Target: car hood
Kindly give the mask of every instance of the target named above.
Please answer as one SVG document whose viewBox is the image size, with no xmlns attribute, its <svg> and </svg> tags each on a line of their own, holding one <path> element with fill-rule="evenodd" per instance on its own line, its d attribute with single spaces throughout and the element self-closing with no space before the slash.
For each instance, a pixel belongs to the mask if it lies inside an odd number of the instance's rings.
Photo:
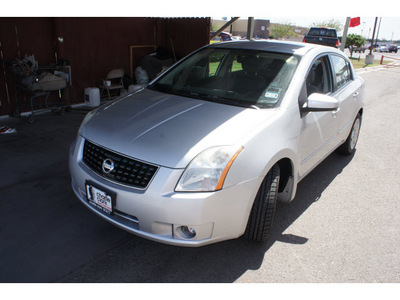
<svg viewBox="0 0 400 300">
<path fill-rule="evenodd" d="M 97 144 L 114 151 L 144 161 L 162 166 L 173 168 L 185 168 L 190 161 L 198 154 L 205 149 L 213 146 L 238 144 L 240 140 L 274 113 L 275 109 L 265 109 L 261 110 L 239 107 L 161 93 L 146 89 L 142 91 L 115 101 L 100 108 L 96 111 L 93 117 L 82 126 L 80 133 L 83 137 Z"/>
</svg>

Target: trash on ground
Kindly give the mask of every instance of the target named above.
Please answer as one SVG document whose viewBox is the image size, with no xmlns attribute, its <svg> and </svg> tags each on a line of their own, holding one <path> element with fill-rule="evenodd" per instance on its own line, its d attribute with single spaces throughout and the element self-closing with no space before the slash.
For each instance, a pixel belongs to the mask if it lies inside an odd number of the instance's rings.
<svg viewBox="0 0 400 300">
<path fill-rule="evenodd" d="M 15 128 L 10 128 L 6 126 L 0 126 L 0 134 L 8 134 L 15 133 L 17 132 Z"/>
</svg>

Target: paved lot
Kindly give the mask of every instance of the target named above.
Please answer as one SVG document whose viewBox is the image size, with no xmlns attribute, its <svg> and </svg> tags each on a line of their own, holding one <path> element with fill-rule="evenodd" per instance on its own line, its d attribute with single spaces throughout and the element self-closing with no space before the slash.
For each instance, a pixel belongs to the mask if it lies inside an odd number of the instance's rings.
<svg viewBox="0 0 400 300">
<path fill-rule="evenodd" d="M 279 203 L 274 227 L 270 240 L 264 245 L 255 244 L 242 238 L 200 248 L 182 248 L 158 244 L 129 234 L 100 219 L 78 202 L 71 189 L 67 161 L 69 146 L 86 112 L 82 110 L 75 110 L 63 116 L 48 114 L 38 116 L 36 124 L 30 125 L 23 120 L 0 119 L 0 124 L 16 128 L 18 133 L 0 136 L 0 282 L 247 282 L 400 282 L 399 195 L 400 115 L 400 67 L 361 74 L 366 80 L 366 107 L 357 151 L 352 157 L 343 157 L 334 153 L 305 179 L 300 183 L 295 201 L 289 204 Z"/>
</svg>

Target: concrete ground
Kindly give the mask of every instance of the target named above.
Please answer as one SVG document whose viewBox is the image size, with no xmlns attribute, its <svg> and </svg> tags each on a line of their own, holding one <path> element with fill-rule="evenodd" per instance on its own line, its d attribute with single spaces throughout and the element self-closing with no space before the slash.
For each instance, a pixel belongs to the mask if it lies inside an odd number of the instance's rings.
<svg viewBox="0 0 400 300">
<path fill-rule="evenodd" d="M 107 250 L 119 244 L 128 234 L 103 222 L 84 208 L 76 199 L 71 189 L 68 168 L 69 145 L 74 138 L 82 120 L 88 111 L 82 109 L 69 112 L 62 116 L 49 113 L 36 116 L 36 123 L 30 124 L 24 119 L 0 119 L 0 126 L 7 126 L 18 131 L 14 134 L 0 135 L 0 155 L 1 159 L 0 184 L 0 282 L 52 282 L 64 276 L 66 271 L 78 268 L 96 255 L 101 256 Z M 98 236 L 96 244 L 88 237 Z"/>
<path fill-rule="evenodd" d="M 60 116 L 49 113 L 38 116 L 32 126 L 22 119 L 0 118 L 0 126 L 5 125 L 17 129 L 17 133 L 0 136 L 0 282 L 240 282 L 325 282 L 354 283 L 373 282 L 400 283 L 399 179 L 400 131 L 400 90 L 397 85 L 400 80 L 400 67 L 361 74 L 366 81 L 366 104 L 359 142 L 355 154 L 347 158 L 333 154 L 300 183 L 296 199 L 290 204 L 279 203 L 273 230 L 269 242 L 259 245 L 241 238 L 199 248 L 182 248 L 158 244 L 127 233 L 100 219 L 79 203 L 71 190 L 68 163 L 69 144 L 73 139 L 87 110 L 77 109 Z"/>
</svg>

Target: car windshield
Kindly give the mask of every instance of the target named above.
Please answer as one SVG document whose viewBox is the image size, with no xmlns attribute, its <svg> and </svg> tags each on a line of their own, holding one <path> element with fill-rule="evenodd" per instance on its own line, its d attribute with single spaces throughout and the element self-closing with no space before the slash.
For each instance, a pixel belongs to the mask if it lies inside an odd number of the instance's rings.
<svg viewBox="0 0 400 300">
<path fill-rule="evenodd" d="M 166 93 L 180 95 L 210 101 L 239 106 L 265 108 L 275 107 L 283 97 L 290 83 L 296 68 L 299 62 L 299 58 L 290 54 L 274 53 L 259 51 L 214 48 L 210 47 L 197 52 L 166 73 L 151 85 L 150 89 Z"/>
</svg>

